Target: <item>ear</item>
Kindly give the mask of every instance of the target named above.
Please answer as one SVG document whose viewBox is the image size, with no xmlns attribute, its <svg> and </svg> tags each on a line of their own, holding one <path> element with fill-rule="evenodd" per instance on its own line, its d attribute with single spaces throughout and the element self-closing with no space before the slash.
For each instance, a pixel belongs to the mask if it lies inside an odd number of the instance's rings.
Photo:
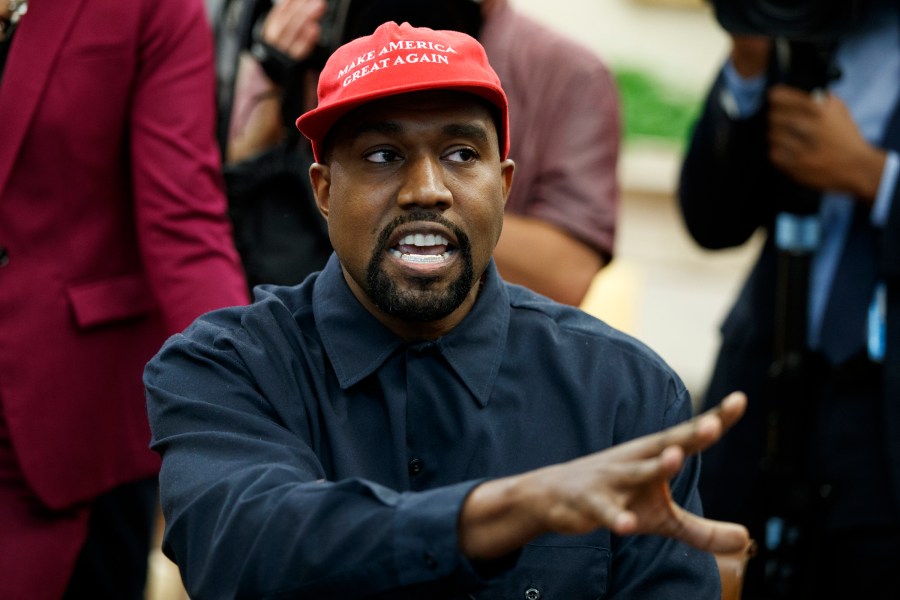
<svg viewBox="0 0 900 600">
<path fill-rule="evenodd" d="M 328 219 L 330 194 L 330 168 L 326 165 L 314 162 L 309 169 L 309 175 L 312 188 L 316 201 L 317 206 L 320 212 L 326 220 Z"/>
<path fill-rule="evenodd" d="M 514 177 L 515 165 L 514 161 L 511 159 L 507 159 L 501 162 L 501 173 L 503 193 L 504 203 L 505 204 L 509 196 Z"/>
</svg>

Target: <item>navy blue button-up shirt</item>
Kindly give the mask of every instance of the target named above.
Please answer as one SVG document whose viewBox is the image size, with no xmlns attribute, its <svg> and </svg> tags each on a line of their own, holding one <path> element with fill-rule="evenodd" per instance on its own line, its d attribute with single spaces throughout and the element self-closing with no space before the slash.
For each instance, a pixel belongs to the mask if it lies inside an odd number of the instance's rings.
<svg viewBox="0 0 900 600">
<path fill-rule="evenodd" d="M 406 342 L 384 327 L 352 296 L 334 255 L 325 269 L 296 287 L 259 287 L 254 305 L 211 312 L 168 341 L 147 367 L 145 375 L 154 449 L 162 455 L 161 496 L 167 523 L 165 550 L 178 563 L 191 598 L 261 597 L 296 598 L 524 598 L 527 592 L 545 598 L 719 598 L 719 576 L 712 556 L 666 538 L 652 536 L 613 537 L 607 529 L 580 536 L 544 535 L 504 562 L 474 568 L 457 547 L 456 517 L 467 494 L 482 481 L 580 457 L 690 417 L 691 401 L 680 379 L 650 349 L 585 313 L 501 281 L 492 263 L 472 312 L 452 331 L 436 341 Z M 699 462 L 692 457 L 671 484 L 675 500 L 693 512 L 701 510 L 696 488 Z"/>
</svg>

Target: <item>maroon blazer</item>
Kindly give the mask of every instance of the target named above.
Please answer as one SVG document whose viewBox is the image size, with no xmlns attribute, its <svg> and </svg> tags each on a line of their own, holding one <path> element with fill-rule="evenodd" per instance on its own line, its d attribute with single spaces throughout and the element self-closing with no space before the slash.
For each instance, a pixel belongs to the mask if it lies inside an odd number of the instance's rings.
<svg viewBox="0 0 900 600">
<path fill-rule="evenodd" d="M 33 0 L 15 35 L 0 86 L 0 407 L 5 415 L 13 449 L 30 488 L 46 506 L 57 509 L 88 500 L 121 483 L 157 473 L 157 458 L 148 450 L 149 435 L 142 381 L 142 368 L 169 334 L 179 331 L 206 310 L 248 302 L 245 282 L 231 237 L 214 134 L 214 78 L 211 34 L 201 0 Z"/>
</svg>

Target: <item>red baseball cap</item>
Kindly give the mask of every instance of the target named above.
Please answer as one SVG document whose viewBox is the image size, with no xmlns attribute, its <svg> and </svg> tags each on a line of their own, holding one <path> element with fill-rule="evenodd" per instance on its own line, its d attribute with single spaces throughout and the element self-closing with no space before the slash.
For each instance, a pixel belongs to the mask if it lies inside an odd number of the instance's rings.
<svg viewBox="0 0 900 600">
<path fill-rule="evenodd" d="M 507 98 L 481 44 L 471 36 L 455 31 L 413 27 L 408 23 L 387 22 L 378 27 L 372 35 L 355 39 L 340 47 L 329 57 L 318 79 L 318 106 L 300 116 L 296 122 L 297 128 L 311 141 L 315 160 L 321 161 L 322 144 L 328 132 L 338 119 L 354 108 L 380 98 L 410 92 L 441 89 L 465 91 L 480 96 L 498 108 L 502 124 L 499 132 L 502 158 L 506 159 L 509 149 L 509 127 Z"/>
</svg>

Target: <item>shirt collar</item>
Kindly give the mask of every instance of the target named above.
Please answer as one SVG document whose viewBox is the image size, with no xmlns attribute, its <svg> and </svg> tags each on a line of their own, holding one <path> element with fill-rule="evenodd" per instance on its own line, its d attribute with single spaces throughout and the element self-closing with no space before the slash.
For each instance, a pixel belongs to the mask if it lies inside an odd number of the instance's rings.
<svg viewBox="0 0 900 600">
<path fill-rule="evenodd" d="M 376 371 L 396 350 L 408 344 L 383 325 L 359 303 L 344 279 L 337 256 L 333 254 L 315 283 L 313 294 L 314 317 L 325 349 L 342 389 L 346 389 Z M 492 260 L 486 272 L 479 296 L 471 311 L 460 324 L 449 333 L 436 341 L 435 345 L 463 381 L 480 405 L 486 405 L 499 369 L 506 344 L 510 313 L 509 296 Z"/>
</svg>

